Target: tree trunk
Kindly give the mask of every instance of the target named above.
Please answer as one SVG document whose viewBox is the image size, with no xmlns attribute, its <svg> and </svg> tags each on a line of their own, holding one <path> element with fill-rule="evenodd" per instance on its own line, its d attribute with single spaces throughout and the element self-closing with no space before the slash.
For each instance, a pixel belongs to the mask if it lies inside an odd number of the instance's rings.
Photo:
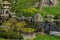
<svg viewBox="0 0 60 40">
<path fill-rule="evenodd" d="M 39 3 L 37 8 L 41 10 L 42 10 L 43 5 L 43 1 L 45 0 L 39 0 Z"/>
</svg>

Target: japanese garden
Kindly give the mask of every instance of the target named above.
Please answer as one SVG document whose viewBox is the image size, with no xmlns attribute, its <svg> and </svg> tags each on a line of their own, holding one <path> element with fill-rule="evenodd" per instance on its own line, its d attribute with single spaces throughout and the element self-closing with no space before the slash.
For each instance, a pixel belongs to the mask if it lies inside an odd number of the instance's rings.
<svg viewBox="0 0 60 40">
<path fill-rule="evenodd" d="M 60 40 L 60 0 L 0 0 L 0 40 Z"/>
</svg>

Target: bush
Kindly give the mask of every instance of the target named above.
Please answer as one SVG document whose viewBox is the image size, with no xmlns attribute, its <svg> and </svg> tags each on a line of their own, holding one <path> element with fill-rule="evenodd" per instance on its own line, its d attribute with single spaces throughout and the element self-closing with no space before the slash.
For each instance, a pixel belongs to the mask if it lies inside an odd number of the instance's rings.
<svg viewBox="0 0 60 40">
<path fill-rule="evenodd" d="M 55 16 L 59 17 L 57 18 L 55 19 L 60 19 L 60 13 L 57 13 Z"/>
<path fill-rule="evenodd" d="M 19 34 L 16 32 L 0 32 L 0 37 L 4 38 L 15 39 L 22 38 L 21 34 Z"/>
<path fill-rule="evenodd" d="M 15 24 L 16 28 L 15 30 L 21 30 L 22 32 L 31 33 L 29 32 L 34 32 L 35 30 L 35 28 L 26 28 L 26 26 L 31 26 L 29 25 L 28 24 L 24 22 L 19 22 L 21 23 L 17 23 Z"/>
<path fill-rule="evenodd" d="M 28 0 L 30 1 L 26 0 L 10 0 L 12 4 L 11 7 L 12 5 L 11 11 L 13 11 L 17 13 L 19 13 L 24 10 L 24 9 L 29 8 L 32 6 L 33 6 L 35 0 Z"/>
<path fill-rule="evenodd" d="M 6 31 L 4 32 L 9 32 L 9 30 L 13 27 L 11 22 L 7 21 L 8 22 L 4 22 L 3 21 L 2 26 L 6 26 L 1 28 L 3 29 L 2 30 Z M 12 27 L 11 28 L 11 26 L 12 26 Z"/>
<path fill-rule="evenodd" d="M 22 14 L 25 16 L 33 16 L 37 13 L 39 13 L 43 15 L 45 15 L 45 12 L 40 10 L 33 7 L 31 8 L 25 9 L 21 12 L 24 12 Z"/>
<path fill-rule="evenodd" d="M 19 28 L 15 28 L 15 23 L 13 26 L 13 22 L 9 20 L 10 21 L 5 22 L 4 21 L 2 25 L 6 27 L 4 27 L 0 28 L 0 37 L 7 38 L 14 38 L 12 39 L 22 38 L 21 34 L 18 29 Z M 18 26 L 20 26 L 19 24 Z M 18 24 L 18 23 L 17 22 L 17 24 Z M 21 24 L 21 23 L 20 22 L 20 24 Z"/>
<path fill-rule="evenodd" d="M 15 30 L 19 31 L 20 30 L 24 28 L 27 24 L 24 22 L 19 22 L 15 24 Z"/>
<path fill-rule="evenodd" d="M 29 33 L 34 32 L 36 30 L 33 28 L 24 28 L 20 30 L 24 31 L 22 32 Z"/>
<path fill-rule="evenodd" d="M 2 25 L 6 27 L 4 27 L 0 28 L 0 37 L 7 38 L 11 38 L 16 39 L 14 38 L 18 39 L 16 38 L 22 38 L 21 33 L 21 32 L 30 33 L 35 31 L 35 28 L 27 28 L 25 27 L 29 24 L 25 22 L 19 22 L 13 23 L 14 19 L 13 21 L 8 20 L 10 21 L 5 22 L 4 21 Z"/>
</svg>

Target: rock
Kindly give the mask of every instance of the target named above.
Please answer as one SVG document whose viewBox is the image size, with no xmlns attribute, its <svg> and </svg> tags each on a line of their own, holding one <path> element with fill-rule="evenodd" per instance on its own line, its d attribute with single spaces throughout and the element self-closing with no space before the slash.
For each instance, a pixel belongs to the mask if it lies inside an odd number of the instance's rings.
<svg viewBox="0 0 60 40">
<path fill-rule="evenodd" d="M 60 38 L 60 32 L 54 31 L 50 31 L 50 35 L 59 36 Z"/>
<path fill-rule="evenodd" d="M 26 19 L 30 22 L 31 22 L 31 18 L 33 17 L 27 17 Z"/>
<path fill-rule="evenodd" d="M 30 33 L 32 34 L 22 34 L 24 40 L 33 40 L 35 37 L 35 33 Z"/>
<path fill-rule="evenodd" d="M 38 12 L 35 16 L 34 14 L 34 22 L 41 22 L 42 21 L 42 17 Z"/>
</svg>

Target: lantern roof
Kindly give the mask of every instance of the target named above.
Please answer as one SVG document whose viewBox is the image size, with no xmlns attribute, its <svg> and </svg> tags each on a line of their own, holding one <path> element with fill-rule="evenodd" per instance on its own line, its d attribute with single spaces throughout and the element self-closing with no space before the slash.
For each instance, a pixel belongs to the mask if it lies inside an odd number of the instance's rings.
<svg viewBox="0 0 60 40">
<path fill-rule="evenodd" d="M 1 3 L 0 4 L 10 4 L 8 5 L 12 4 L 7 1 L 5 1 Z"/>
</svg>

